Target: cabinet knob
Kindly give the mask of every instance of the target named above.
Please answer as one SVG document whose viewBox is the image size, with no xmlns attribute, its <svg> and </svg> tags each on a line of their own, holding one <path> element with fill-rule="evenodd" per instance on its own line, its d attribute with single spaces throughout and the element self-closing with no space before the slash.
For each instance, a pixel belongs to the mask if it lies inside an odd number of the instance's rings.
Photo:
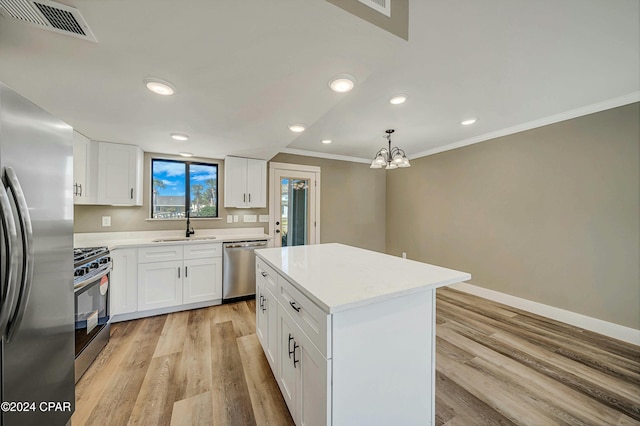
<svg viewBox="0 0 640 426">
<path fill-rule="evenodd" d="M 266 277 L 269 275 L 267 273 L 263 271 L 262 273 L 261 271 L 261 275 L 264 277 Z"/>
</svg>

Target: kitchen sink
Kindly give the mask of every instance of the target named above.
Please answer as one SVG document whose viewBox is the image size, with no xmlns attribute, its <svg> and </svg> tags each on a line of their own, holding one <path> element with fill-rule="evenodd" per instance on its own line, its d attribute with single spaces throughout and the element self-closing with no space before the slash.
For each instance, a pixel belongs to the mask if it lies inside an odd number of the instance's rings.
<svg viewBox="0 0 640 426">
<path fill-rule="evenodd" d="M 210 240 L 214 240 L 217 238 L 213 236 L 208 236 L 210 237 L 183 237 L 165 238 L 161 238 L 152 240 L 152 242 L 178 242 L 197 241 Z"/>
</svg>

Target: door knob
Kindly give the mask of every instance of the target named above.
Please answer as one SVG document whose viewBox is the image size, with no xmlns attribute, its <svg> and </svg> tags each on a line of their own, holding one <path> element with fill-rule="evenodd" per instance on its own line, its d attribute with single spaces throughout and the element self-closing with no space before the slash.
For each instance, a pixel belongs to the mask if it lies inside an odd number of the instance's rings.
<svg viewBox="0 0 640 426">
<path fill-rule="evenodd" d="M 280 230 L 278 229 L 275 230 L 276 233 L 280 233 Z"/>
</svg>

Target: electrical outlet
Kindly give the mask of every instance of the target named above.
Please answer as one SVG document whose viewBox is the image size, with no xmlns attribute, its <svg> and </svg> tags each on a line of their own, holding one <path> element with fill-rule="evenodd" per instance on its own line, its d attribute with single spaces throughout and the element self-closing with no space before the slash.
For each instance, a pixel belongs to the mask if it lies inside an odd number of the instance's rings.
<svg viewBox="0 0 640 426">
<path fill-rule="evenodd" d="M 407 258 L 407 256 L 406 252 L 402 252 L 402 258 L 405 259 Z"/>
<path fill-rule="evenodd" d="M 233 222 L 238 222 L 239 220 L 239 219 L 238 215 L 233 215 Z"/>
<path fill-rule="evenodd" d="M 228 222 L 226 223 L 233 223 L 233 215 L 227 215 L 226 221 Z"/>
<path fill-rule="evenodd" d="M 102 227 L 110 227 L 111 225 L 111 217 L 109 216 L 102 216 Z"/>
</svg>

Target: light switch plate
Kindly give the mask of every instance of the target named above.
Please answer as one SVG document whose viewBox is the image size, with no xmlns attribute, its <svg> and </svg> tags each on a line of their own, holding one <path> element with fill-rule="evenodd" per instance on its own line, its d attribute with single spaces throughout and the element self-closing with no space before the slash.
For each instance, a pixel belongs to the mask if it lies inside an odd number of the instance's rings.
<svg viewBox="0 0 640 426">
<path fill-rule="evenodd" d="M 233 215 L 227 215 L 227 223 L 233 223 Z"/>
<path fill-rule="evenodd" d="M 257 220 L 257 216 L 255 215 L 244 215 L 243 220 L 243 222 L 248 223 L 255 223 Z"/>
<path fill-rule="evenodd" d="M 102 227 L 110 227 L 111 225 L 111 217 L 109 216 L 102 216 Z"/>
<path fill-rule="evenodd" d="M 233 215 L 233 222 L 238 222 L 239 220 L 239 219 L 238 215 Z"/>
<path fill-rule="evenodd" d="M 259 222 L 264 223 L 268 223 L 269 221 L 269 215 L 259 215 Z"/>
</svg>

